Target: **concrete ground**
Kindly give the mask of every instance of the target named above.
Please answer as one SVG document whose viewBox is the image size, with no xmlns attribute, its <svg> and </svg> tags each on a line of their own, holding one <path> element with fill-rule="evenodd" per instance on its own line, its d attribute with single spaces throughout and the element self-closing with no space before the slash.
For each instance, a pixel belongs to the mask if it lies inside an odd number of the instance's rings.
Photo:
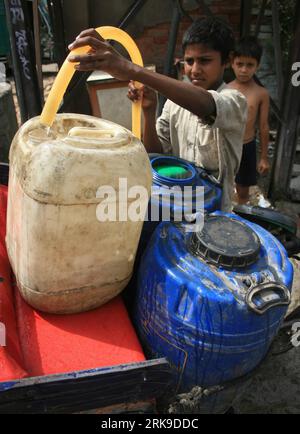
<svg viewBox="0 0 300 434">
<path fill-rule="evenodd" d="M 272 352 L 262 365 L 254 377 L 252 383 L 247 388 L 242 397 L 234 406 L 236 412 L 244 414 L 256 414 L 300 414 L 300 344 L 299 346 L 284 354 L 278 355 L 272 355 Z M 294 280 L 292 308 L 300 305 L 300 260 L 292 260 L 294 267 L 295 275 Z M 300 343 L 300 336 L 298 342 Z"/>
<path fill-rule="evenodd" d="M 234 405 L 235 412 L 243 414 L 296 414 L 300 413 L 300 346 L 284 354 L 273 356 L 272 352 L 259 369 L 252 381 L 247 387 L 242 396 Z M 294 268 L 294 278 L 292 302 L 288 312 L 292 312 L 296 307 L 300 306 L 300 260 L 296 258 L 291 260 Z M 276 207 L 297 220 L 300 212 L 300 204 L 283 203 L 276 204 Z M 251 203 L 257 205 L 260 197 L 263 193 L 263 189 L 259 187 L 253 187 L 251 190 Z M 298 230 L 298 237 L 300 235 Z"/>
<path fill-rule="evenodd" d="M 263 364 L 253 379 L 252 384 L 250 384 L 240 400 L 234 404 L 235 413 L 246 414 L 300 414 L 300 347 L 294 349 L 287 353 L 279 356 L 270 356 Z"/>
</svg>

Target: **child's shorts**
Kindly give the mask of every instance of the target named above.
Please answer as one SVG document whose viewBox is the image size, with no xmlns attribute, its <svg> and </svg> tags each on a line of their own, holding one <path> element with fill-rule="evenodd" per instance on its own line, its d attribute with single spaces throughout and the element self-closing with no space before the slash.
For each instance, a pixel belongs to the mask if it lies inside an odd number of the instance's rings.
<svg viewBox="0 0 300 434">
<path fill-rule="evenodd" d="M 241 162 L 239 170 L 236 176 L 236 183 L 240 185 L 248 187 L 253 186 L 257 184 L 257 167 L 256 144 L 256 139 L 250 142 L 243 145 L 243 150 Z"/>
</svg>

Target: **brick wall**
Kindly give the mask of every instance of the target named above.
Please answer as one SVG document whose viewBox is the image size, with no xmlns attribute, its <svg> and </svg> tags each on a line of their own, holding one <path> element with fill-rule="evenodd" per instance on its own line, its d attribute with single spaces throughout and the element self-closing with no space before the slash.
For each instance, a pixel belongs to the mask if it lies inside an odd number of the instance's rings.
<svg viewBox="0 0 300 434">
<path fill-rule="evenodd" d="M 141 51 L 145 64 L 155 64 L 160 71 L 162 68 L 167 51 L 172 14 L 172 10 L 170 10 L 169 19 L 162 23 L 145 25 L 142 32 L 135 36 L 135 40 Z M 230 2 L 223 0 L 212 0 L 210 6 L 212 11 L 215 15 L 224 19 L 231 24 L 237 37 L 239 37 L 240 27 L 240 0 L 233 0 Z M 191 22 L 187 17 L 183 17 L 179 29 L 175 57 L 181 57 L 181 43 L 183 35 L 187 28 L 190 26 Z M 204 15 L 201 8 L 194 8 L 188 12 L 194 18 L 198 18 Z"/>
</svg>

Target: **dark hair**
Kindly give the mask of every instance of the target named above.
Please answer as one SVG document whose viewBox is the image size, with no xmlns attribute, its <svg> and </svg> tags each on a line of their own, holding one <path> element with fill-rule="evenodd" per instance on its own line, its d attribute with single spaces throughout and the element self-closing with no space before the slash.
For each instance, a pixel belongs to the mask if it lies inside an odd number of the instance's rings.
<svg viewBox="0 0 300 434">
<path fill-rule="evenodd" d="M 220 52 L 223 65 L 229 60 L 230 53 L 235 49 L 235 40 L 233 31 L 227 23 L 218 18 L 202 18 L 195 21 L 189 28 L 183 36 L 182 46 L 184 53 L 188 45 L 197 44 L 203 44 L 208 46 L 214 50 Z"/>
<path fill-rule="evenodd" d="M 240 40 L 234 52 L 234 58 L 243 56 L 246 57 L 250 57 L 256 59 L 258 63 L 260 63 L 263 51 L 263 50 L 256 37 L 250 36 L 249 37 L 245 37 Z"/>
</svg>

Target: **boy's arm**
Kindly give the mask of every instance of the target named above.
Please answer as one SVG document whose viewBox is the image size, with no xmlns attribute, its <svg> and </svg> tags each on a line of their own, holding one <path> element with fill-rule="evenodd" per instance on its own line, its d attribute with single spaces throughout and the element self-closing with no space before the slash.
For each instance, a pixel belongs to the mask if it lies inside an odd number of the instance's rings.
<svg viewBox="0 0 300 434">
<path fill-rule="evenodd" d="M 212 115 L 216 115 L 216 107 L 214 99 L 209 92 L 199 87 L 199 88 L 189 83 L 182 82 L 177 80 L 148 70 L 133 64 L 133 71 L 130 73 L 133 79 L 146 85 L 156 90 L 170 100 L 194 114 L 200 118 L 204 119 Z"/>
<path fill-rule="evenodd" d="M 270 168 L 270 165 L 268 159 L 269 134 L 269 116 L 270 100 L 268 92 L 264 89 L 263 95 L 262 96 L 262 100 L 260 108 L 259 122 L 260 136 L 261 152 L 261 156 L 260 161 L 258 167 L 258 171 L 260 174 L 264 174 L 268 172 Z"/>
<path fill-rule="evenodd" d="M 78 38 L 68 47 L 72 50 L 84 46 L 91 46 L 90 53 L 83 55 L 73 55 L 69 56 L 69 61 L 79 63 L 74 67 L 78 70 L 83 71 L 102 70 L 121 80 L 135 80 L 157 91 L 177 104 L 193 113 L 202 119 L 216 114 L 216 106 L 213 98 L 209 92 L 191 84 L 182 82 L 148 70 L 130 62 L 118 53 L 93 29 L 88 29 L 80 34 Z"/>
<path fill-rule="evenodd" d="M 162 146 L 158 137 L 156 129 L 156 110 L 145 110 L 144 108 L 143 112 L 144 116 L 144 131 L 143 142 L 146 149 L 148 153 L 163 153 Z"/>
<path fill-rule="evenodd" d="M 142 106 L 144 118 L 144 122 L 143 141 L 145 147 L 148 153 L 162 153 L 162 146 L 157 134 L 156 127 L 156 118 L 157 96 L 155 92 L 151 89 L 147 87 L 143 86 L 140 88 L 135 87 L 134 82 L 130 81 L 128 87 L 128 92 L 127 97 L 133 102 L 140 100 L 142 100 Z"/>
</svg>

